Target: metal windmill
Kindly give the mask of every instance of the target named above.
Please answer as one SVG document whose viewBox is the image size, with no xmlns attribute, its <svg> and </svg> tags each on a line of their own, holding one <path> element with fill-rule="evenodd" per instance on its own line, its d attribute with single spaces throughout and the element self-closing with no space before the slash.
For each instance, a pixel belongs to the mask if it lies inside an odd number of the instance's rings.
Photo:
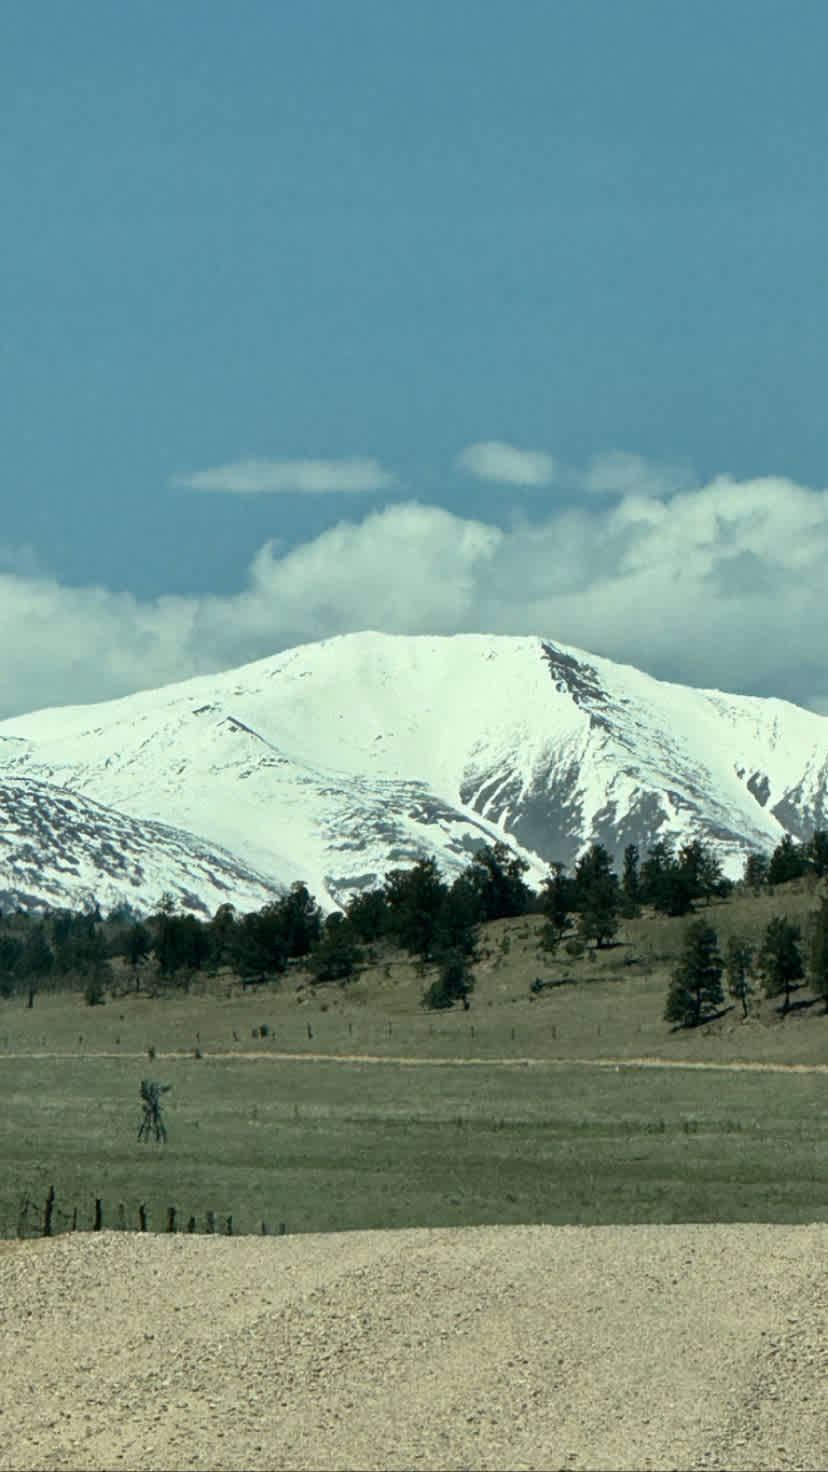
<svg viewBox="0 0 828 1472">
<path fill-rule="evenodd" d="M 140 1087 L 143 1111 L 143 1118 L 138 1134 L 138 1141 L 149 1140 L 152 1134 L 157 1142 L 167 1143 L 167 1133 L 161 1112 L 161 1094 L 169 1091 L 171 1085 L 163 1085 L 147 1080 L 142 1080 Z"/>
</svg>

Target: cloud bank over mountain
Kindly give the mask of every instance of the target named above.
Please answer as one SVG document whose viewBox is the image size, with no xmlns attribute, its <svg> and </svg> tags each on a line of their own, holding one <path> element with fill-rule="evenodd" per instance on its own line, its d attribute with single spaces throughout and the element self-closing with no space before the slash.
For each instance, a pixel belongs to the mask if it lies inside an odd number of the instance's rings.
<svg viewBox="0 0 828 1472">
<path fill-rule="evenodd" d="M 828 563 L 828 494 L 774 476 L 739 482 L 724 474 L 701 486 L 656 496 L 647 466 L 636 481 L 630 456 L 625 464 L 593 467 L 596 491 L 626 478 L 632 489 L 608 502 L 586 494 L 580 503 L 557 507 L 549 491 L 531 519 L 517 510 L 508 528 L 414 500 L 385 505 L 356 520 L 343 520 L 289 550 L 270 540 L 253 556 L 243 590 L 231 596 L 163 596 L 146 600 L 103 586 L 67 587 L 9 548 L 0 562 L 0 717 L 48 705 L 100 700 L 243 663 L 307 641 L 368 628 L 394 633 L 535 633 L 634 664 L 661 678 L 739 692 L 781 696 L 827 714 L 825 567 Z"/>
</svg>

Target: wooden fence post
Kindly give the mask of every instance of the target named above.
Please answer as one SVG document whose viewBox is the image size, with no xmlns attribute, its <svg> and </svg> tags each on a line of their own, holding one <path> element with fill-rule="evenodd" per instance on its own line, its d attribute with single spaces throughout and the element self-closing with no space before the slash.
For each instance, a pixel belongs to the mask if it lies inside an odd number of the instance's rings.
<svg viewBox="0 0 828 1472">
<path fill-rule="evenodd" d="M 55 1190 L 54 1185 L 51 1185 L 48 1192 L 44 1208 L 42 1232 L 43 1237 L 47 1237 L 52 1235 L 52 1219 L 54 1207 L 55 1195 Z"/>
</svg>

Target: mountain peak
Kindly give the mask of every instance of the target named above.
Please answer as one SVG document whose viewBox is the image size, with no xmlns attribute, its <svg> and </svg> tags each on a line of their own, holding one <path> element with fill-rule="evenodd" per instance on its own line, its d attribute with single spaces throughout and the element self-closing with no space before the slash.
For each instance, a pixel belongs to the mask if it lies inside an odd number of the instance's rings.
<svg viewBox="0 0 828 1472">
<path fill-rule="evenodd" d="M 95 705 L 43 710 L 0 723 L 0 784 L 19 815 L 25 779 L 42 804 L 56 790 L 95 806 L 90 831 L 98 825 L 115 851 L 137 841 L 115 819 L 141 824 L 163 862 L 149 875 L 101 864 L 97 883 L 114 896 L 119 886 L 136 909 L 156 902 L 158 883 L 210 909 L 218 893 L 247 909 L 302 879 L 327 909 L 366 884 L 381 883 L 387 871 L 432 853 L 449 875 L 464 866 L 473 847 L 503 839 L 528 861 L 530 882 L 539 883 L 555 860 L 569 865 L 590 841 L 602 841 L 618 860 L 630 841 L 643 852 L 658 838 L 705 839 L 734 878 L 750 848 L 770 852 L 785 831 L 801 838 L 827 820 L 828 721 L 789 704 L 676 685 L 547 638 L 480 634 L 399 636 L 366 631 L 301 645 L 240 668 Z M 65 867 L 70 845 L 30 802 L 27 859 L 7 845 L 2 889 L 49 894 L 62 864 L 67 895 L 73 882 Z M 149 824 L 189 837 L 227 892 L 198 874 L 196 861 Z M 96 884 L 92 844 L 77 883 L 86 892 Z"/>
</svg>

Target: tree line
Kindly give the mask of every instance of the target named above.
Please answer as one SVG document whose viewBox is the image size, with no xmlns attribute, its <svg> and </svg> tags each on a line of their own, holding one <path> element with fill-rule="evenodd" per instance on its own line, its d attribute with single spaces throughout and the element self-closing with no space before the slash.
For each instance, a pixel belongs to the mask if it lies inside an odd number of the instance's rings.
<svg viewBox="0 0 828 1472">
<path fill-rule="evenodd" d="M 783 996 L 782 1015 L 789 1013 L 793 993 L 805 978 L 814 992 L 823 999 L 828 1014 L 828 898 L 822 897 L 818 909 L 810 916 L 805 939 L 799 924 L 782 915 L 769 921 L 758 947 L 748 937 L 730 936 L 723 954 L 715 928 L 701 917 L 688 925 L 680 958 L 670 980 L 664 1014 L 665 1019 L 683 1028 L 696 1026 L 717 1016 L 725 999 L 723 981 L 726 977 L 729 995 L 741 1004 L 743 1016 L 748 1017 L 752 997 L 760 986 L 767 997 Z"/>
<path fill-rule="evenodd" d="M 304 882 L 296 882 L 285 896 L 240 916 L 231 904 L 222 904 L 210 920 L 177 911 L 172 895 L 163 896 L 155 912 L 143 918 L 124 904 L 104 918 L 94 903 L 81 913 L 59 910 L 36 916 L 18 911 L 0 916 L 0 996 L 28 986 L 31 1005 L 37 984 L 83 985 L 87 1003 L 102 1002 L 114 979 L 112 959 L 122 956 L 139 988 L 149 961 L 161 986 L 187 986 L 195 974 L 228 966 L 245 982 L 264 981 L 284 973 L 293 962 L 301 962 L 318 982 L 347 981 L 361 965 L 373 961 L 377 944 L 395 945 L 438 969 L 422 1000 L 429 1009 L 469 1004 L 481 925 L 488 921 L 542 913 L 541 945 L 554 953 L 575 920 L 576 933 L 570 945 L 610 946 L 623 919 L 639 916 L 644 908 L 680 918 L 729 895 L 734 888 L 709 846 L 695 838 L 677 848 L 666 838 L 652 845 L 642 861 L 636 843 L 625 847 L 620 877 L 604 844 L 592 843 L 568 875 L 564 864 L 553 864 L 538 893 L 524 882 L 528 864 L 501 842 L 480 847 L 451 882 L 442 877 L 435 858 L 423 858 L 408 868 L 392 868 L 381 885 L 355 893 L 344 907 L 325 916 Z M 818 830 L 801 845 L 785 835 L 771 857 L 751 853 L 745 861 L 743 883 L 757 892 L 808 873 L 828 873 L 828 831 Z M 707 988 L 696 1021 L 711 1004 L 714 990 Z"/>
</svg>

